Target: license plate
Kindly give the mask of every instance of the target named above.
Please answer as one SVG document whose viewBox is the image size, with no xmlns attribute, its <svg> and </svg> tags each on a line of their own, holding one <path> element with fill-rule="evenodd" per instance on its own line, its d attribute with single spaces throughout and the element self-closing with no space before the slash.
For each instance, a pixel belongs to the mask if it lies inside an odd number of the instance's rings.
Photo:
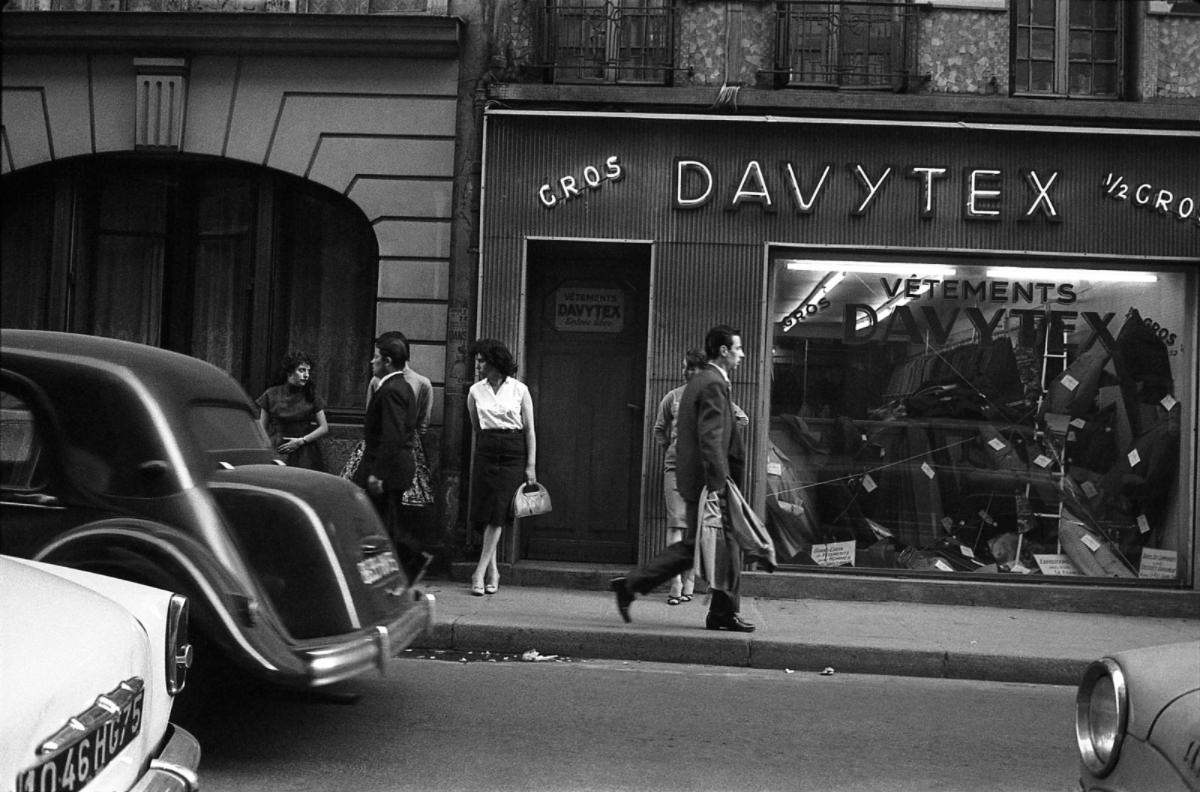
<svg viewBox="0 0 1200 792">
<path fill-rule="evenodd" d="M 392 550 L 387 550 L 360 560 L 357 565 L 362 581 L 365 585 L 372 585 L 399 572 L 400 568 L 396 556 Z"/>
<path fill-rule="evenodd" d="M 121 700 L 119 711 L 111 713 L 105 720 L 96 724 L 77 738 L 72 737 L 69 743 L 41 763 L 17 774 L 15 792 L 71 792 L 81 789 L 117 756 L 140 733 L 142 722 L 144 690 L 140 689 Z"/>
</svg>

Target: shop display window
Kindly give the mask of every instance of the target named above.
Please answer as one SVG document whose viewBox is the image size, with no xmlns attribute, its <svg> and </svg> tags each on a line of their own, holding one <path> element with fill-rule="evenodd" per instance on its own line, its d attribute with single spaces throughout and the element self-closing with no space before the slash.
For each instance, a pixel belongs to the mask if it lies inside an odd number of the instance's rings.
<svg viewBox="0 0 1200 792">
<path fill-rule="evenodd" d="M 781 562 L 788 565 L 896 569 L 951 574 L 1109 578 L 1174 586 L 1191 580 L 1195 462 L 1182 438 L 1194 433 L 1196 358 L 1194 350 L 1197 284 L 1194 271 L 1144 268 L 1098 269 L 1088 265 L 1016 266 L 977 262 L 833 260 L 790 251 L 773 256 L 770 416 L 765 456 L 767 522 Z"/>
</svg>

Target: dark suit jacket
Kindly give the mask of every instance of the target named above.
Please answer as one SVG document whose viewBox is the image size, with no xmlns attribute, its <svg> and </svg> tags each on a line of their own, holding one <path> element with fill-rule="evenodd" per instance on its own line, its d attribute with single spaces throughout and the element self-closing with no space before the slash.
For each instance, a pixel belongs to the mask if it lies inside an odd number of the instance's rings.
<svg viewBox="0 0 1200 792">
<path fill-rule="evenodd" d="M 387 379 L 373 395 L 367 407 L 364 420 L 364 449 L 355 482 L 365 488 L 368 476 L 373 475 L 381 480 L 386 491 L 404 492 L 410 485 L 415 472 L 415 464 L 412 452 L 418 418 L 417 399 L 402 375 L 398 374 Z"/>
<path fill-rule="evenodd" d="M 698 501 L 704 486 L 716 492 L 724 489 L 726 478 L 730 478 L 740 485 L 744 466 L 744 443 L 732 409 L 731 390 L 724 376 L 709 364 L 694 374 L 684 389 L 676 419 L 678 428 L 676 455 L 677 488 L 685 501 Z"/>
</svg>

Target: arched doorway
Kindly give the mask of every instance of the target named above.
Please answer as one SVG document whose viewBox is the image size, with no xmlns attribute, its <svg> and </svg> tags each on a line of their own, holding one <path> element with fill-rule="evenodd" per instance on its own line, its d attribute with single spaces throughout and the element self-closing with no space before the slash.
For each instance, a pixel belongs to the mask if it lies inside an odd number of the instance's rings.
<svg viewBox="0 0 1200 792">
<path fill-rule="evenodd" d="M 332 418 L 361 410 L 372 336 L 378 271 L 378 243 L 368 221 L 348 199 L 317 184 L 264 168 L 214 158 L 125 156 L 79 157 L 4 175 L 0 320 L 5 327 L 62 330 L 127 339 L 171 349 L 209 361 L 238 378 L 252 395 L 261 391 L 287 350 L 302 349 L 313 355 Z"/>
</svg>

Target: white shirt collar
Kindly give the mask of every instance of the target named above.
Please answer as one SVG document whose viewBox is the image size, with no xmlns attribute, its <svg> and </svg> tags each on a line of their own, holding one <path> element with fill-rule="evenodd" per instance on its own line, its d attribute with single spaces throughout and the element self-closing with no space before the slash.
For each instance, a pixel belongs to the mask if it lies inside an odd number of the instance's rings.
<svg viewBox="0 0 1200 792">
<path fill-rule="evenodd" d="M 403 374 L 402 370 L 398 371 L 393 371 L 387 374 L 380 378 L 379 385 L 382 386 L 384 382 L 388 379 L 394 376 Z"/>
<path fill-rule="evenodd" d="M 710 361 L 706 364 L 718 371 L 724 379 L 726 383 L 731 385 L 731 381 L 727 373 L 724 368 Z"/>
</svg>

